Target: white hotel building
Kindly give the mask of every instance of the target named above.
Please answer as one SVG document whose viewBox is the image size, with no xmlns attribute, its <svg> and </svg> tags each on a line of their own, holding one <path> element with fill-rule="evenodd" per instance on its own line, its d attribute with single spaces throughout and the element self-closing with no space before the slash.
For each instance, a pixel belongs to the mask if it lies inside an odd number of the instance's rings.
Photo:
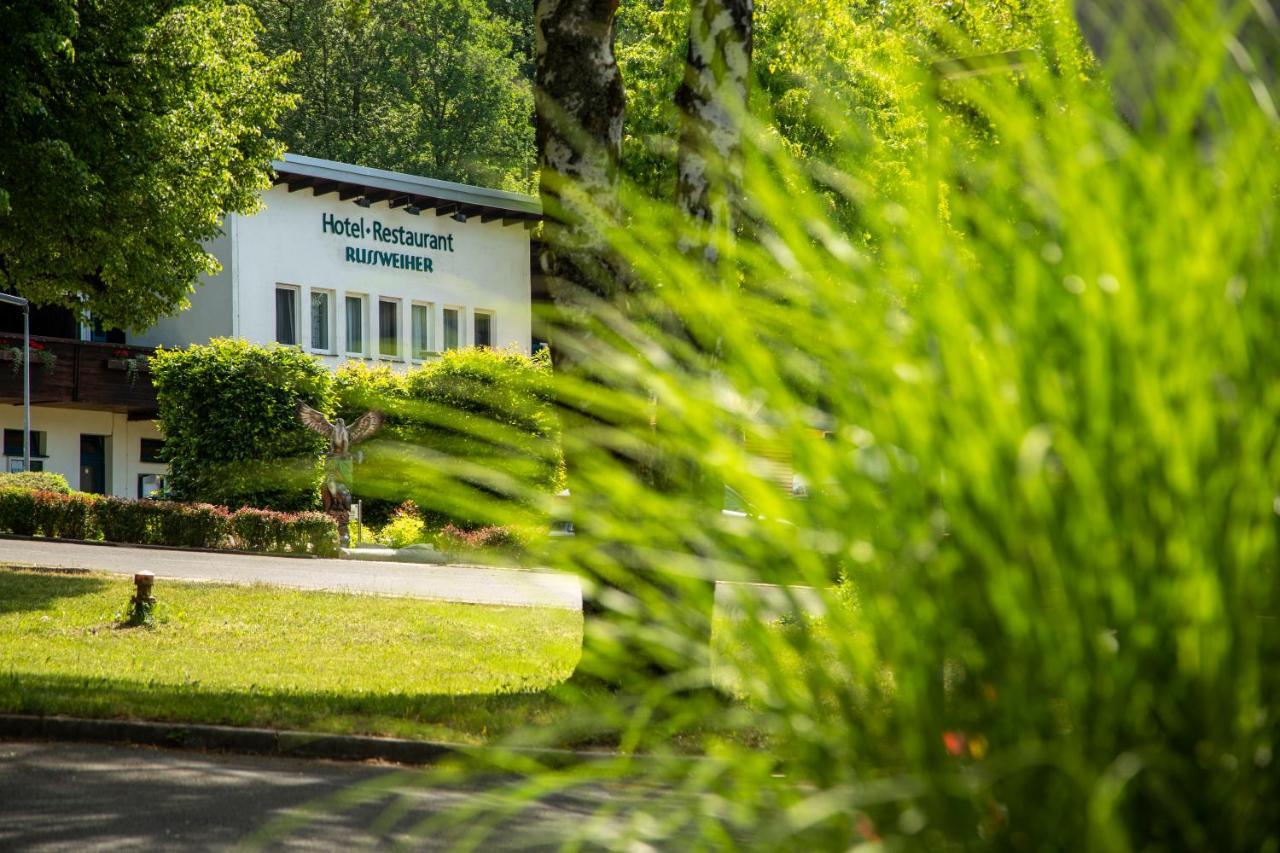
<svg viewBox="0 0 1280 853">
<path fill-rule="evenodd" d="M 155 425 L 156 402 L 143 357 L 155 346 L 182 346 L 224 336 L 299 346 L 331 367 L 353 359 L 402 367 L 429 360 L 448 348 L 490 346 L 529 350 L 531 343 L 530 225 L 541 217 L 538 202 L 531 197 L 288 154 L 274 165 L 277 183 L 262 195 L 265 209 L 253 216 L 227 215 L 222 234 L 207 247 L 222 263 L 220 274 L 201 280 L 186 309 L 136 336 L 78 326 L 66 310 L 33 310 L 31 339 L 42 348 L 31 360 L 33 467 L 63 474 L 74 489 L 130 497 L 144 496 L 155 488 L 166 467 L 156 459 L 163 439 Z M 4 470 L 21 470 L 22 382 L 11 348 L 21 345 L 21 315 L 0 306 L 0 423 L 4 437 Z"/>
</svg>

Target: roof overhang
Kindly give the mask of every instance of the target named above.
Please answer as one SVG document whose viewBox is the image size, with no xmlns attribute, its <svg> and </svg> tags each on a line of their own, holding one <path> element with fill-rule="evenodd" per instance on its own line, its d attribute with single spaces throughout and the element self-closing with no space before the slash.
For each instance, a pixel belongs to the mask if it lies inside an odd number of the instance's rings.
<svg viewBox="0 0 1280 853">
<path fill-rule="evenodd" d="M 534 196 L 472 186 L 287 153 L 282 160 L 274 161 L 275 183 L 286 185 L 290 193 L 310 189 L 317 197 L 335 192 L 341 200 L 363 200 L 369 203 L 386 203 L 390 208 L 411 207 L 441 215 L 477 216 L 483 222 L 500 220 L 504 225 L 519 224 L 531 225 L 542 218 L 541 205 Z"/>
</svg>

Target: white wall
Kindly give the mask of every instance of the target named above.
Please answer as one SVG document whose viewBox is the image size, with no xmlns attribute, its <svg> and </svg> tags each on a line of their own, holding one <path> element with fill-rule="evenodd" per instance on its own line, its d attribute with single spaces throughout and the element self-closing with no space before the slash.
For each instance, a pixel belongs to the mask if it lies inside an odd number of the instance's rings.
<svg viewBox="0 0 1280 853">
<path fill-rule="evenodd" d="M 207 244 L 206 249 L 217 257 L 222 265 L 222 270 L 215 276 L 201 276 L 194 292 L 188 297 L 190 306 L 176 315 L 162 319 L 142 334 L 128 336 L 128 343 L 144 346 L 179 346 L 194 343 L 205 343 L 212 338 L 233 335 L 232 285 L 234 276 L 233 217 L 227 217 L 223 234 Z"/>
<path fill-rule="evenodd" d="M 141 439 L 162 437 L 153 421 L 128 421 L 126 414 L 92 410 L 33 406 L 31 412 L 31 430 L 46 432 L 44 470 L 62 474 L 73 489 L 80 489 L 80 438 L 82 434 L 106 436 L 106 474 L 110 493 L 124 497 L 137 497 L 137 480 L 139 474 L 162 474 L 167 470 L 165 465 L 140 462 Z M 0 405 L 0 429 L 23 429 L 22 406 Z M 8 470 L 8 461 L 6 457 L 3 470 Z"/>
<path fill-rule="evenodd" d="M 443 307 L 461 308 L 461 346 L 472 345 L 476 310 L 492 311 L 494 319 L 493 345 L 528 352 L 531 342 L 529 234 L 521 225 L 503 226 L 499 220 L 482 224 L 477 216 L 463 223 L 426 211 L 416 216 L 380 203 L 364 209 L 350 201 L 340 201 L 335 194 L 317 197 L 308 190 L 291 193 L 281 184 L 264 194 L 266 209 L 252 217 L 234 217 L 234 335 L 265 344 L 276 340 L 276 285 L 291 285 L 298 288 L 300 345 L 332 367 L 348 358 L 345 331 L 345 295 L 365 296 L 365 359 L 380 360 L 376 339 L 379 298 L 399 300 L 399 355 L 394 364 L 409 364 L 412 303 L 430 304 L 432 310 L 431 349 L 443 349 Z M 369 236 L 353 237 L 324 231 L 321 224 L 326 213 L 338 220 L 363 221 L 363 231 L 372 232 L 374 224 L 452 237 L 452 250 L 392 245 Z M 347 248 L 376 250 L 431 259 L 431 272 L 356 263 L 347 259 Z M 313 289 L 330 292 L 330 347 L 320 351 L 312 338 L 309 308 Z"/>
</svg>

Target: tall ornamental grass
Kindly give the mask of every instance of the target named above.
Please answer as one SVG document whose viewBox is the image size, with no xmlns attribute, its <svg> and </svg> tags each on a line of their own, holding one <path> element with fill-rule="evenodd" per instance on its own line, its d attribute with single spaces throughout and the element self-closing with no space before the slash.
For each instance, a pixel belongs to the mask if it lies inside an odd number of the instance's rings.
<svg viewBox="0 0 1280 853">
<path fill-rule="evenodd" d="M 694 229 L 665 203 L 628 196 L 626 221 L 603 226 L 629 281 L 626 309 L 581 298 L 571 326 L 552 330 L 562 361 L 556 377 L 576 538 L 555 540 L 543 560 L 587 579 L 590 605 L 582 666 L 562 698 L 577 707 L 568 724 L 528 731 L 520 743 L 607 743 L 622 755 L 564 769 L 513 752 L 504 765 L 521 772 L 498 804 L 486 797 L 409 832 L 483 850 L 500 821 L 550 794 L 580 791 L 603 804 L 565 829 L 575 845 L 631 849 L 1165 849 L 1278 850 L 1280 789 L 1280 547 L 1280 270 L 1276 230 L 1279 168 L 1273 67 L 1250 66 L 1234 37 L 1250 9 L 1199 1 L 1180 5 L 1133 122 L 1120 118 L 1103 68 L 1071 60 L 1078 36 L 1063 20 L 1018 70 L 940 79 L 926 66 L 888 68 L 929 121 L 928 143 L 909 151 L 909 178 L 873 182 L 879 143 L 836 117 L 826 125 L 843 153 L 836 163 L 796 162 L 766 127 L 747 129 L 734 232 Z M 710 607 L 716 580 L 780 585 L 778 594 L 721 584 L 715 618 Z M 806 497 L 779 486 L 778 459 L 789 459 Z M 853 207 L 861 227 L 836 228 L 831 211 Z M 726 491 L 745 512 L 722 513 Z"/>
</svg>

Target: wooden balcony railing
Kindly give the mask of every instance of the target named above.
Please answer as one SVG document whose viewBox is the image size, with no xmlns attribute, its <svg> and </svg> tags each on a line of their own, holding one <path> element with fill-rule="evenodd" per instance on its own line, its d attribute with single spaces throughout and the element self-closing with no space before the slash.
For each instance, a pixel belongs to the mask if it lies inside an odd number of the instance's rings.
<svg viewBox="0 0 1280 853">
<path fill-rule="evenodd" d="M 126 413 L 133 419 L 154 418 L 157 408 L 156 396 L 151 381 L 148 359 L 154 350 L 150 348 L 36 336 L 32 336 L 31 403 L 37 405 L 107 410 Z M 22 336 L 9 334 L 0 336 L 0 403 L 19 404 L 22 400 Z"/>
</svg>

